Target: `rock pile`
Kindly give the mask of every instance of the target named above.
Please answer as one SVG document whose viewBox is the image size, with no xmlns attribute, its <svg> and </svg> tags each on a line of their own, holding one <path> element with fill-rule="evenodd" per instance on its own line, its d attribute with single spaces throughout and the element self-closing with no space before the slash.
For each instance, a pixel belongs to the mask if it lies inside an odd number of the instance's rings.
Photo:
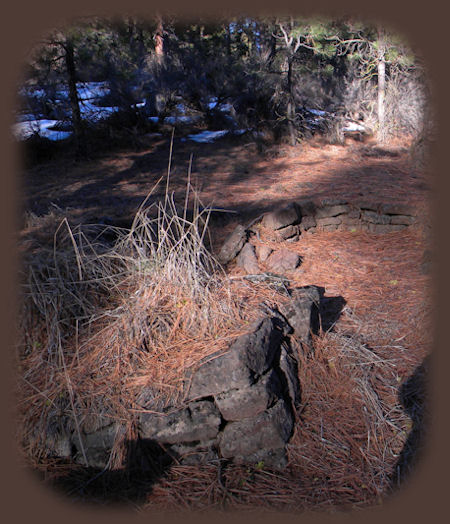
<svg viewBox="0 0 450 524">
<path fill-rule="evenodd" d="M 317 323 L 320 295 L 318 287 L 311 286 L 291 290 L 291 299 L 281 311 L 275 310 L 263 317 L 244 335 L 236 339 L 227 350 L 214 353 L 202 361 L 185 378 L 184 404 L 170 407 L 159 413 L 155 411 L 151 396 L 142 395 L 142 412 L 136 420 L 141 449 L 148 455 L 159 449 L 169 456 L 184 464 L 206 463 L 222 459 L 239 463 L 263 463 L 267 466 L 278 468 L 286 464 L 286 444 L 292 435 L 296 412 L 301 400 L 301 390 L 298 375 L 298 361 L 291 344 L 294 336 L 300 343 L 309 344 L 311 331 Z M 105 468 L 121 428 L 121 423 L 105 417 L 98 417 L 92 425 L 81 424 L 81 443 L 77 431 L 55 433 L 52 440 L 48 440 L 47 447 L 53 455 L 71 459 L 81 464 L 100 469 Z"/>
<path fill-rule="evenodd" d="M 236 263 L 248 273 L 255 274 L 261 271 L 260 263 L 270 272 L 283 273 L 296 269 L 301 262 L 300 256 L 286 248 L 274 250 L 267 245 L 252 245 L 251 237 L 255 235 L 259 238 L 263 231 L 266 239 L 272 242 L 297 241 L 302 233 L 308 232 L 344 230 L 353 231 L 366 231 L 374 233 L 387 233 L 401 230 L 416 222 L 415 211 L 408 204 L 380 204 L 365 202 L 356 205 L 337 199 L 324 199 L 318 203 L 311 201 L 303 201 L 287 205 L 265 214 L 246 228 L 239 224 L 226 240 L 218 255 L 218 260 L 224 265 L 236 258 Z"/>
</svg>

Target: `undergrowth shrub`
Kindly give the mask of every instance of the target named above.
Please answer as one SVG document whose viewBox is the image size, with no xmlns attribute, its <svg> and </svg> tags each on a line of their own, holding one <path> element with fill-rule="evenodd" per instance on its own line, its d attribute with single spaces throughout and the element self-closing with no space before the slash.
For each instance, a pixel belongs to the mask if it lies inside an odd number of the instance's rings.
<svg viewBox="0 0 450 524">
<path fill-rule="evenodd" d="M 144 389 L 155 410 L 177 401 L 183 379 L 183 370 L 192 365 L 209 350 L 225 347 L 227 338 L 240 316 L 240 309 L 218 264 L 207 248 L 210 210 L 201 204 L 188 180 L 183 208 L 178 208 L 169 189 L 169 173 L 164 200 L 151 202 L 152 191 L 139 208 L 130 229 L 109 228 L 117 239 L 111 247 L 99 241 L 105 228 L 88 226 L 72 229 L 64 217 L 55 230 L 49 229 L 61 217 L 58 213 L 43 219 L 42 229 L 47 231 L 46 241 L 28 262 L 22 306 L 18 359 L 21 370 L 19 428 L 25 447 L 30 455 L 38 458 L 57 445 L 58 435 L 76 432 L 80 436 L 84 429 L 103 419 L 121 422 L 109 466 L 119 466 L 124 458 L 123 442 L 135 438 L 133 413 L 139 408 L 139 395 Z M 36 227 L 39 223 L 38 217 L 30 217 L 28 222 Z"/>
</svg>

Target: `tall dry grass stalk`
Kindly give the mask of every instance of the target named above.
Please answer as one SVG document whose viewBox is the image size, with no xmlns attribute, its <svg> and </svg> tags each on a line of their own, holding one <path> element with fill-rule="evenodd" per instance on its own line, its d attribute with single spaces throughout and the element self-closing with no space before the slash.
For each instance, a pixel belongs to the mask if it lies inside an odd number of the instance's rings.
<svg viewBox="0 0 450 524">
<path fill-rule="evenodd" d="M 18 358 L 20 368 L 19 403 L 19 429 L 29 454 L 39 457 L 57 444 L 60 435 L 75 432 L 80 437 L 83 431 L 115 421 L 123 425 L 116 438 L 124 440 L 133 436 L 133 415 L 145 406 L 157 410 L 180 399 L 184 370 L 207 353 L 225 347 L 241 322 L 242 308 L 233 296 L 231 284 L 207 248 L 210 211 L 201 202 L 191 183 L 189 170 L 183 206 L 178 206 L 170 189 L 170 161 L 163 201 L 152 201 L 155 186 L 138 209 L 130 229 L 85 227 L 71 228 L 66 218 L 62 219 L 53 235 L 52 245 L 43 246 L 29 262 L 23 300 Z M 116 237 L 112 247 L 100 242 L 106 228 Z M 117 452 L 110 465 L 119 465 L 123 457 Z"/>
</svg>

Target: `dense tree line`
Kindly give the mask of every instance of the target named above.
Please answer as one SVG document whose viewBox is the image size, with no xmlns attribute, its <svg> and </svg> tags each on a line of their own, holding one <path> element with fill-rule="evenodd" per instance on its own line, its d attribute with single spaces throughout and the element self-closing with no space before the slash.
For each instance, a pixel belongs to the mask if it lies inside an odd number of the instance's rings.
<svg viewBox="0 0 450 524">
<path fill-rule="evenodd" d="M 132 17 L 79 19 L 69 27 L 56 30 L 45 36 L 34 48 L 24 76 L 21 106 L 29 112 L 70 123 L 78 147 L 82 149 L 85 133 L 90 124 L 83 120 L 80 110 L 81 101 L 76 88 L 77 82 L 105 82 L 109 89 L 100 103 L 118 108 L 108 123 L 144 131 L 158 124 L 148 118 L 157 115 L 159 124 L 181 104 L 185 112 L 197 115 L 206 126 L 219 128 L 223 126 L 271 130 L 275 139 L 286 140 L 293 145 L 313 130 L 306 120 L 307 109 L 326 111 L 327 116 L 317 121 L 317 129 L 340 141 L 342 137 L 342 121 L 350 119 L 363 123 L 383 141 L 396 134 L 419 134 L 424 126 L 425 94 L 424 73 L 419 61 L 398 36 L 377 25 L 347 19 L 321 20 L 305 20 L 289 17 L 188 20 L 159 15 L 146 19 Z M 45 91 L 45 96 L 36 98 L 33 86 Z M 60 97 L 61 88 L 66 88 L 67 97 Z M 228 113 L 218 110 L 227 103 Z"/>
</svg>

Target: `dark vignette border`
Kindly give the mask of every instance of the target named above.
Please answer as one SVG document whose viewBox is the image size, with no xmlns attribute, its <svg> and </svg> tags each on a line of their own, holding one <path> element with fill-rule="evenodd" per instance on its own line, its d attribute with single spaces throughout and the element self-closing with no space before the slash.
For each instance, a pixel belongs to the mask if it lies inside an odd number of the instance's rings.
<svg viewBox="0 0 450 524">
<path fill-rule="evenodd" d="M 12 327 L 16 317 L 17 294 L 15 279 L 17 264 L 14 235 L 18 220 L 17 197 L 20 193 L 19 173 L 20 161 L 9 133 L 9 127 L 12 121 L 11 110 L 14 106 L 14 91 L 27 50 L 43 31 L 77 15 L 109 14 L 135 11 L 142 14 L 151 13 L 157 8 L 190 15 L 248 11 L 253 13 L 297 11 L 305 15 L 321 14 L 328 15 L 351 14 L 368 19 L 379 19 L 404 34 L 423 57 L 427 67 L 432 89 L 432 101 L 438 122 L 438 141 L 432 151 L 432 168 L 434 177 L 434 227 L 438 260 L 434 276 L 434 294 L 436 308 L 435 361 L 432 369 L 433 397 L 433 424 L 427 452 L 410 481 L 391 499 L 377 509 L 360 511 L 350 514 L 282 516 L 284 521 L 350 521 L 363 518 L 366 522 L 399 521 L 414 522 L 432 518 L 445 508 L 448 482 L 445 467 L 448 463 L 448 452 L 445 444 L 448 422 L 444 412 L 448 381 L 444 374 L 449 357 L 445 350 L 447 334 L 444 328 L 446 309 L 444 301 L 448 286 L 448 278 L 443 269 L 447 259 L 446 230 L 448 217 L 446 213 L 449 180 L 445 180 L 446 168 L 445 147 L 448 131 L 444 118 L 448 115 L 448 102 L 445 98 L 447 82 L 446 59 L 447 37 L 446 17 L 439 0 L 429 0 L 426 4 L 396 3 L 384 0 L 362 5 L 361 0 L 342 0 L 338 3 L 326 0 L 307 5 L 291 0 L 229 0 L 226 5 L 218 2 L 212 5 L 206 0 L 164 0 L 93 1 L 79 0 L 75 6 L 49 0 L 32 3 L 23 0 L 16 1 L 3 9 L 0 50 L 2 54 L 1 111 L 3 124 L 1 128 L 2 162 L 0 220 L 2 239 L 1 271 L 2 309 L 0 317 L 2 340 L 2 398 L 3 404 L 2 443 L 2 476 L 3 513 L 10 522 L 74 522 L 82 519 L 86 522 L 105 520 L 109 523 L 143 517 L 148 519 L 150 515 L 135 515 L 117 510 L 86 510 L 72 505 L 53 495 L 18 467 L 15 448 L 12 439 L 12 388 L 14 377 L 12 372 L 13 334 Z M 193 517 L 197 520 L 211 521 L 211 516 L 203 514 Z M 236 514 L 234 520 L 249 520 L 248 516 Z M 215 521 L 227 518 L 214 514 Z"/>
</svg>

